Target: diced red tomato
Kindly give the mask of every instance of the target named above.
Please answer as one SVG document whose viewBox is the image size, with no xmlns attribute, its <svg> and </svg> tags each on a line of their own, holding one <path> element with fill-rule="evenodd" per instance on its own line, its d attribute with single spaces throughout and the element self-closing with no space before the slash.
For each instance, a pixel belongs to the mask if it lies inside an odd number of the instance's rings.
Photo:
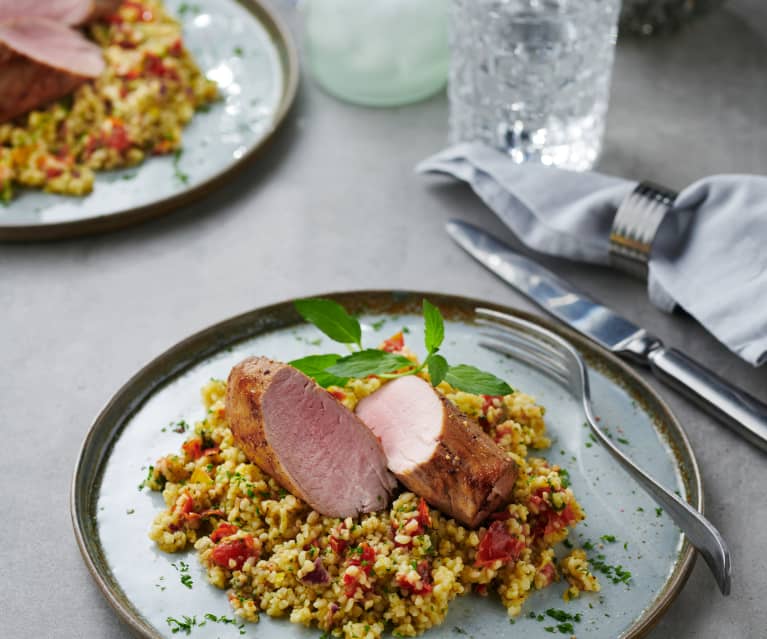
<svg viewBox="0 0 767 639">
<path fill-rule="evenodd" d="M 145 71 L 150 74 L 158 77 L 165 78 L 178 79 L 178 74 L 176 70 L 166 65 L 160 57 L 154 54 L 148 52 L 145 54 L 144 67 Z"/>
<path fill-rule="evenodd" d="M 226 537 L 230 536 L 234 534 L 239 530 L 237 526 L 227 522 L 223 522 L 211 533 L 210 538 L 213 542 L 218 543 L 222 539 Z"/>
<path fill-rule="evenodd" d="M 506 521 L 512 517 L 511 513 L 507 510 L 502 510 L 504 511 L 500 511 L 493 513 L 489 517 L 491 521 Z"/>
<path fill-rule="evenodd" d="M 141 76 L 141 71 L 137 68 L 133 68 L 122 74 L 120 77 L 130 80 L 136 79 Z"/>
<path fill-rule="evenodd" d="M 502 521 L 493 521 L 490 526 L 480 541 L 475 562 L 475 566 L 482 567 L 492 566 L 498 559 L 505 563 L 516 560 L 525 546 L 523 542 L 511 536 Z"/>
<path fill-rule="evenodd" d="M 482 410 L 482 414 L 486 414 L 489 408 L 494 406 L 494 400 L 501 400 L 503 396 L 482 395 L 483 399 Z"/>
<path fill-rule="evenodd" d="M 530 511 L 533 515 L 532 520 L 532 532 L 534 536 L 539 536 L 549 534 L 558 531 L 567 526 L 571 525 L 577 521 L 577 515 L 571 502 L 569 502 L 559 511 L 551 507 L 549 503 L 544 497 L 544 492 L 550 492 L 543 488 L 539 488 L 528 500 L 528 506 Z"/>
<path fill-rule="evenodd" d="M 346 398 L 346 394 L 343 391 L 334 389 L 334 390 L 329 391 L 331 395 L 340 401 L 342 401 Z"/>
<path fill-rule="evenodd" d="M 358 581 L 357 577 L 344 573 L 343 578 L 345 593 L 347 597 L 353 597 L 358 585 Z"/>
<path fill-rule="evenodd" d="M 543 534 L 549 534 L 560 530 L 576 521 L 577 517 L 571 503 L 568 503 L 563 510 L 560 511 L 548 510 L 548 519 L 543 530 Z"/>
<path fill-rule="evenodd" d="M 383 342 L 381 350 L 392 353 L 401 351 L 404 347 L 404 336 L 401 330 Z"/>
<path fill-rule="evenodd" d="M 194 501 L 192 497 L 187 493 L 183 493 L 182 497 L 184 498 L 182 503 L 180 505 L 180 512 L 183 514 L 187 514 L 193 511 L 194 505 Z"/>
<path fill-rule="evenodd" d="M 64 173 L 63 169 L 58 167 L 51 167 L 46 169 L 45 173 L 48 178 L 54 178 L 58 177 Z"/>
<path fill-rule="evenodd" d="M 252 536 L 248 535 L 247 536 L 223 541 L 213 548 L 210 555 L 211 559 L 214 563 L 222 568 L 240 570 L 245 562 L 251 557 L 258 557 L 259 553 L 256 547 Z M 229 565 L 233 560 L 234 566 Z"/>
<path fill-rule="evenodd" d="M 419 575 L 421 583 L 417 585 L 410 583 L 405 575 L 399 574 L 396 579 L 397 586 L 414 594 L 429 594 L 432 590 L 432 579 L 428 561 L 423 559 L 417 564 L 416 571 Z"/>
<path fill-rule="evenodd" d="M 542 567 L 538 570 L 538 574 L 541 574 L 546 580 L 546 585 L 552 584 L 555 579 L 556 573 L 556 569 L 552 563 L 547 563 Z"/>
<path fill-rule="evenodd" d="M 360 566 L 365 573 L 369 575 L 372 570 L 373 564 L 375 560 L 376 554 L 375 550 L 365 542 L 358 547 L 358 553 L 349 560 L 349 564 L 352 565 Z"/>
<path fill-rule="evenodd" d="M 183 51 L 183 47 L 182 40 L 179 38 L 174 41 L 174 43 L 169 47 L 168 51 L 169 55 L 176 57 L 182 56 Z"/>
<path fill-rule="evenodd" d="M 341 556 L 345 551 L 347 547 L 347 541 L 339 539 L 331 535 L 329 541 L 331 548 L 336 555 Z"/>
<path fill-rule="evenodd" d="M 425 527 L 429 527 L 432 526 L 432 521 L 429 510 L 428 506 L 423 497 L 421 497 L 419 501 L 418 508 L 418 517 L 417 517 L 419 524 Z"/>
<path fill-rule="evenodd" d="M 133 145 L 128 135 L 124 125 L 118 120 L 112 119 L 112 127 L 105 141 L 107 146 L 116 150 L 121 153 L 127 150 Z"/>
<path fill-rule="evenodd" d="M 200 515 L 201 517 L 206 518 L 215 516 L 216 517 L 223 518 L 227 517 L 227 513 L 220 509 L 208 509 L 201 512 Z"/>
<path fill-rule="evenodd" d="M 184 452 L 187 456 L 193 460 L 199 459 L 203 455 L 202 440 L 200 437 L 195 437 L 188 440 L 182 444 L 182 448 Z"/>
</svg>

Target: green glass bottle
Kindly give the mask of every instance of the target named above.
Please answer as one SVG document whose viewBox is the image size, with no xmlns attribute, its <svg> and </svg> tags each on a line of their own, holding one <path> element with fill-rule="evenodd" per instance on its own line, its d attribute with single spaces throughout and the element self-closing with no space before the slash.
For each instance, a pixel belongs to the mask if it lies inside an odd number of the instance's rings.
<svg viewBox="0 0 767 639">
<path fill-rule="evenodd" d="M 447 79 L 448 61 L 447 30 L 447 0 L 307 0 L 304 4 L 304 47 L 307 63 L 314 77 L 326 91 L 346 101 L 371 106 L 396 106 L 421 100 L 442 89 Z"/>
</svg>

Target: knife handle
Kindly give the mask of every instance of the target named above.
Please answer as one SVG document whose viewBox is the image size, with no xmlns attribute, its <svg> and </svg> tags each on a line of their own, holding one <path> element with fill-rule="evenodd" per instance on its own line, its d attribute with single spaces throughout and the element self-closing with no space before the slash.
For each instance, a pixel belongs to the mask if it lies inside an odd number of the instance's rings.
<svg viewBox="0 0 767 639">
<path fill-rule="evenodd" d="M 704 410 L 724 423 L 763 451 L 767 451 L 767 405 L 745 392 L 736 388 L 714 373 L 686 356 L 676 349 L 659 346 L 648 353 L 650 367 L 657 378 L 675 388 L 698 404 Z"/>
</svg>

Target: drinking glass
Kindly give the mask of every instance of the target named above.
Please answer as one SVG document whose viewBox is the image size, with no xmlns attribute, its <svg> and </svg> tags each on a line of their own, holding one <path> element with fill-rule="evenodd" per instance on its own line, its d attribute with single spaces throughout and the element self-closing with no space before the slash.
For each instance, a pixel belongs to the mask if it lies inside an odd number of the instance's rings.
<svg viewBox="0 0 767 639">
<path fill-rule="evenodd" d="M 447 40 L 447 0 L 305 0 L 304 44 L 307 61 L 315 78 L 328 92 L 348 101 L 373 106 L 399 105 L 423 99 L 441 89 L 447 80 L 448 53 Z"/>
<path fill-rule="evenodd" d="M 610 79 L 616 40 L 620 0 L 452 0 L 449 18 L 450 69 L 448 90 L 450 102 L 450 142 L 480 140 L 504 151 L 516 162 L 534 161 L 576 170 L 590 170 L 599 155 L 608 104 Z"/>
</svg>

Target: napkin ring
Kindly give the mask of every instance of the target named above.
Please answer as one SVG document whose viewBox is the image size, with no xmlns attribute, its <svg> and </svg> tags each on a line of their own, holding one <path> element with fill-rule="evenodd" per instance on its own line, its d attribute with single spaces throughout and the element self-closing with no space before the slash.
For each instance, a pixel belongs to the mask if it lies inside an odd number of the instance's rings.
<svg viewBox="0 0 767 639">
<path fill-rule="evenodd" d="M 677 193 L 649 182 L 640 182 L 631 193 L 627 195 L 618 208 L 612 226 L 610 237 L 610 263 L 618 269 L 641 279 L 646 279 L 648 275 L 648 266 L 652 245 L 662 221 L 667 213 L 672 209 Z"/>
</svg>

